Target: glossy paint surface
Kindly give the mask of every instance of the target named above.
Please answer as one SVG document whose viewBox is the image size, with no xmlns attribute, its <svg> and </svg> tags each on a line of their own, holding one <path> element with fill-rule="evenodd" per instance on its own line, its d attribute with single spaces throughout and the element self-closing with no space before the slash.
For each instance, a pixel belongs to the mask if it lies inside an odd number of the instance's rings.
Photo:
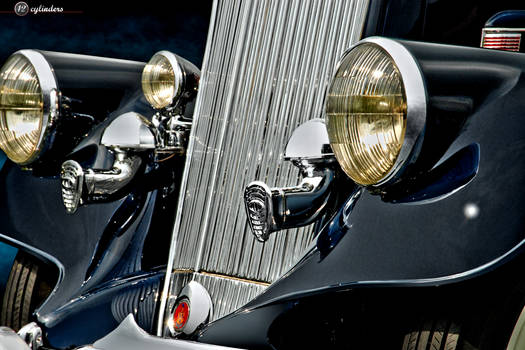
<svg viewBox="0 0 525 350">
<path fill-rule="evenodd" d="M 123 200 L 118 200 L 114 202 L 85 206 L 79 209 L 78 214 L 73 216 L 66 214 L 60 194 L 60 180 L 36 178 L 27 173 L 20 170 L 17 166 L 9 164 L 0 175 L 2 183 L 6 184 L 6 190 L 0 198 L 0 210 L 8 216 L 10 221 L 0 221 L 0 233 L 5 236 L 12 237 L 21 243 L 45 252 L 58 260 L 64 267 L 59 284 L 53 295 L 40 311 L 42 315 L 63 304 L 82 290 L 86 290 L 95 285 L 96 281 L 102 279 L 116 263 L 114 262 L 99 272 L 98 277 L 85 280 L 86 273 L 102 233 L 110 220 L 128 220 L 124 218 L 113 217 Z M 134 224 L 117 241 L 113 241 L 112 250 L 122 251 L 127 245 L 123 240 L 129 242 L 145 212 L 145 206 L 133 220 Z M 32 213 L 39 213 L 41 220 L 30 220 Z M 149 202 L 153 203 L 154 197 L 150 197 Z"/>
<path fill-rule="evenodd" d="M 496 14 L 489 18 L 485 24 L 485 27 L 515 28 L 525 28 L 525 11 L 521 10 L 511 10 L 507 11 L 503 11 Z"/>
<path fill-rule="evenodd" d="M 513 259 L 525 249 L 525 221 L 522 199 L 525 195 L 524 161 L 525 147 L 524 135 L 525 129 L 521 116 L 524 108 L 525 81 L 519 77 L 525 69 L 525 58 L 515 54 L 439 45 L 404 42 L 418 61 L 425 77 L 429 98 L 429 120 L 419 160 L 396 185 L 396 190 L 386 187 L 378 191 L 358 190 L 321 231 L 316 248 L 263 294 L 233 315 L 211 324 L 203 334 L 203 341 L 212 341 L 217 334 L 213 328 L 235 323 L 239 317 L 248 318 L 248 314 L 259 315 L 261 307 L 293 301 L 308 295 L 324 293 L 331 290 L 390 285 L 403 286 L 443 285 L 457 283 L 485 274 Z"/>
<path fill-rule="evenodd" d="M 0 151 L 0 170 L 2 169 L 5 163 L 7 158 L 4 152 Z"/>
<path fill-rule="evenodd" d="M 165 272 L 161 270 L 145 273 L 133 274 L 123 278 L 119 278 L 103 284 L 98 288 L 77 298 L 62 306 L 56 311 L 57 321 L 50 327 L 46 327 L 46 334 L 47 344 L 55 348 L 69 348 L 73 345 L 79 345 L 90 344 L 114 330 L 129 314 L 133 314 L 138 325 L 146 331 L 151 332 L 154 322 L 154 315 L 159 291 L 159 287 Z"/>
<path fill-rule="evenodd" d="M 439 147 L 447 150 L 434 164 L 451 164 L 458 172 L 434 178 L 434 186 L 450 186 L 448 190 L 440 190 L 447 195 L 429 200 L 417 196 L 408 201 L 404 196 L 397 199 L 406 204 L 388 201 L 365 190 L 352 208 L 330 223 L 320 235 L 320 242 L 326 235 L 345 234 L 339 243 L 324 256 L 318 252 L 312 254 L 289 275 L 270 288 L 260 301 L 268 301 L 277 296 L 272 290 L 278 290 L 280 295 L 344 284 L 389 283 L 446 283 L 480 273 L 491 263 L 519 247 L 525 238 L 525 218 L 521 199 L 525 194 L 524 164 L 525 144 L 523 137 L 525 128 L 519 116 L 525 105 L 521 97 L 525 90 L 525 83 L 518 79 L 519 71 L 525 68 L 525 60 L 512 54 L 493 53 L 483 50 L 417 44 L 412 48 L 425 73 L 430 96 L 442 92 L 447 84 L 452 84 L 453 76 L 438 75 L 436 65 L 430 57 L 440 57 L 439 64 L 452 72 L 466 64 L 482 67 L 490 56 L 494 61 L 505 62 L 507 68 L 502 68 L 508 75 L 488 92 L 472 87 L 467 91 L 473 95 L 473 112 L 447 148 L 444 142 L 435 150 L 427 137 L 420 157 L 436 158 L 435 152 L 441 153 Z M 427 180 L 432 169 L 414 174 L 404 186 L 404 193 L 413 189 L 419 180 Z M 434 123 L 447 123 L 447 113 L 434 113 Z M 470 80 L 474 83 L 475 77 L 466 76 L 461 78 L 465 85 Z M 464 173 L 471 179 L 466 184 L 461 179 Z M 463 56 L 465 63 L 451 63 Z M 470 54 L 478 63 L 467 61 Z M 499 76 L 494 66 L 493 77 Z M 478 145 L 468 152 L 470 145 Z M 390 194 L 387 187 L 382 193 Z M 460 92 L 447 89 L 452 94 Z M 486 98 L 477 100 L 482 94 Z M 479 164 L 476 159 L 479 150 Z M 471 161 L 457 161 L 465 158 Z M 491 84 L 487 81 L 484 88 Z"/>
</svg>

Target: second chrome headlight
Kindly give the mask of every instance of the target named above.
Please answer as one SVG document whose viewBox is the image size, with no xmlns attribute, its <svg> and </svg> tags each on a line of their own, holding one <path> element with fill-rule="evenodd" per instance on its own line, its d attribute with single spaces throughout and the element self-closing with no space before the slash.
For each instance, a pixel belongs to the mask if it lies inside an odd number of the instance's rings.
<svg viewBox="0 0 525 350">
<path fill-rule="evenodd" d="M 423 80 L 417 64 L 408 51 L 400 44 L 390 39 L 372 38 L 361 42 L 346 53 L 341 61 L 328 91 L 326 110 L 327 128 L 332 148 L 342 168 L 357 184 L 372 185 L 385 183 L 393 177 L 409 157 L 415 145 L 421 140 L 422 132 L 425 123 L 426 97 Z"/>
<path fill-rule="evenodd" d="M 143 92 L 147 100 L 154 108 L 159 109 L 169 107 L 176 99 L 180 94 L 182 90 L 183 80 L 183 73 L 175 55 L 168 51 L 160 51 L 154 55 L 145 67 L 142 76 L 142 86 Z"/>
</svg>

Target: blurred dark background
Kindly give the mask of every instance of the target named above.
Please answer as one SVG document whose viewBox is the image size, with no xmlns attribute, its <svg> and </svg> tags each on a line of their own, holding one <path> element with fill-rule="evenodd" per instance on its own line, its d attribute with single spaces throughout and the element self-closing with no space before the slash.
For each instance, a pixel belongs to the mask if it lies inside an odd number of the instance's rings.
<svg viewBox="0 0 525 350">
<path fill-rule="evenodd" d="M 51 6 L 63 8 L 64 12 L 58 14 L 40 13 L 36 15 L 30 12 L 21 18 L 14 13 L 14 6 L 18 0 L 0 2 L 0 59 L 3 63 L 11 53 L 20 49 L 37 49 L 85 54 L 143 61 L 147 61 L 158 50 L 169 50 L 191 61 L 199 67 L 201 66 L 211 9 L 211 1 L 202 0 L 161 2 L 148 0 L 135 2 L 109 1 L 83 1 L 27 0 L 28 7 Z"/>
</svg>

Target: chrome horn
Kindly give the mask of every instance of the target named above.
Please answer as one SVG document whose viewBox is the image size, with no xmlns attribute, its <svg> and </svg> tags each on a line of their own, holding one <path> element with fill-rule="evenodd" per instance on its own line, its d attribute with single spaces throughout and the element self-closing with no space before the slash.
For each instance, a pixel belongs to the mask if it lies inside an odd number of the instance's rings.
<svg viewBox="0 0 525 350">
<path fill-rule="evenodd" d="M 131 153 L 155 148 L 155 137 L 149 121 L 138 113 L 130 112 L 121 115 L 111 122 L 102 135 L 101 143 L 112 151 L 115 158 L 112 168 L 107 170 L 101 169 L 83 169 L 79 163 L 73 160 L 68 160 L 63 163 L 61 173 L 63 202 L 68 214 L 72 214 L 77 210 L 78 206 L 82 204 L 85 197 L 92 197 L 101 198 L 113 194 L 129 183 L 138 170 L 142 162 L 141 157 Z"/>
<path fill-rule="evenodd" d="M 331 186 L 335 173 L 332 165 L 336 164 L 334 155 L 331 149 L 325 125 L 323 119 L 313 119 L 299 126 L 293 133 L 286 147 L 284 159 L 290 161 L 299 168 L 303 179 L 299 186 L 280 188 L 271 188 L 261 181 L 254 181 L 247 186 L 244 193 L 245 206 L 249 224 L 257 240 L 264 242 L 268 239 L 271 233 L 283 229 L 308 225 L 320 217 L 329 202 L 332 193 Z"/>
</svg>

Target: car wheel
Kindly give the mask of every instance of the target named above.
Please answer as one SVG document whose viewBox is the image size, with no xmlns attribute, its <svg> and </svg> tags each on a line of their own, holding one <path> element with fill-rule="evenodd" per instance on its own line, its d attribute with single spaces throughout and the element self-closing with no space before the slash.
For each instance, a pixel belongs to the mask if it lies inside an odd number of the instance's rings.
<svg viewBox="0 0 525 350">
<path fill-rule="evenodd" d="M 1 325 L 9 327 L 17 331 L 24 325 L 28 323 L 32 312 L 32 302 L 34 298 L 34 294 L 38 271 L 39 266 L 29 257 L 24 254 L 19 253 L 16 257 L 11 271 L 8 280 L 4 294 L 0 319 Z"/>
<path fill-rule="evenodd" d="M 525 307 L 521 313 L 515 325 L 508 344 L 507 350 L 514 350 L 525 349 Z"/>
<path fill-rule="evenodd" d="M 428 349 L 433 350 L 454 350 L 458 349 L 458 344 L 460 331 L 460 327 L 455 322 L 440 320 L 435 321 L 425 321 L 415 330 L 410 332 L 405 335 L 402 350 L 424 350 Z"/>
</svg>

